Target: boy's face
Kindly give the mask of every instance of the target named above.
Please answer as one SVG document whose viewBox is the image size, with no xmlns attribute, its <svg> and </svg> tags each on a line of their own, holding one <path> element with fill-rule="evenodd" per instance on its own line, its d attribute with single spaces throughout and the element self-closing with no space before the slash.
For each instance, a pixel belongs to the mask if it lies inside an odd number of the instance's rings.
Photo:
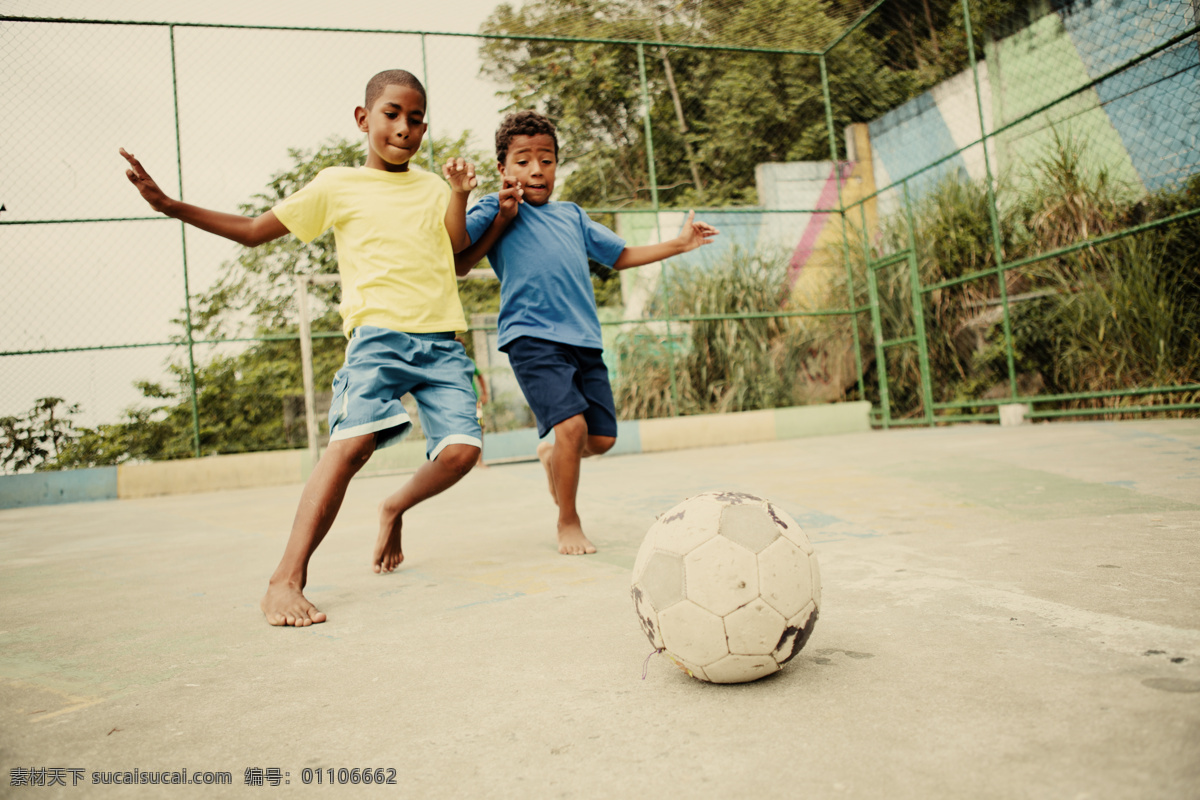
<svg viewBox="0 0 1200 800">
<path fill-rule="evenodd" d="M 546 133 L 536 135 L 517 135 L 512 138 L 504 162 L 498 165 L 501 175 L 513 178 L 521 183 L 524 202 L 541 205 L 549 201 L 554 185 L 557 162 L 554 139 Z"/>
<path fill-rule="evenodd" d="M 419 91 L 410 87 L 392 83 L 386 87 L 368 110 L 360 106 L 355 109 L 355 116 L 359 129 L 368 134 L 368 148 L 367 167 L 392 172 L 403 172 L 408 170 L 408 162 L 418 152 L 427 126 L 425 120 L 425 99 Z"/>
</svg>

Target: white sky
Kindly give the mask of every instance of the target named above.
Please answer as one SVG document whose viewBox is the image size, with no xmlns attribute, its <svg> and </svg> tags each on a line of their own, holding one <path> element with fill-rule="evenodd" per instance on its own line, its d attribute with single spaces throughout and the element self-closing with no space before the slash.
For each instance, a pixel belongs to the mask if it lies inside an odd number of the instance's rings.
<svg viewBox="0 0 1200 800">
<path fill-rule="evenodd" d="M 0 138 L 7 152 L 0 164 L 0 199 L 7 207 L 3 220 L 145 216 L 151 213 L 124 177 L 119 146 L 134 152 L 167 192 L 179 196 L 168 29 L 149 26 L 94 26 L 0 22 Z M 175 45 L 185 200 L 230 212 L 263 188 L 271 175 L 289 166 L 288 148 L 311 149 L 330 136 L 359 137 L 352 115 L 368 78 L 380 69 L 398 67 L 424 74 L 419 36 L 175 28 Z M 170 220 L 79 225 L 0 226 L 0 351 L 157 341 L 179 332 L 169 322 L 183 303 L 179 224 Z M 475 33 L 497 4 L 491 0 L 440 0 L 436 3 L 329 0 L 205 0 L 201 2 L 139 2 L 135 0 L 0 0 L 0 13 L 32 17 L 354 28 Z M 122 408 L 139 400 L 134 379 L 161 380 L 167 349 L 0 358 L 0 415 L 27 411 L 36 398 L 54 394 L 83 405 L 85 425 L 116 420 Z M 426 36 L 430 133 L 449 136 L 472 129 L 474 147 L 487 151 L 502 109 L 494 87 L 479 76 L 478 38 Z M 190 291 L 206 289 L 237 248 L 226 241 L 193 229 L 187 233 Z"/>
</svg>

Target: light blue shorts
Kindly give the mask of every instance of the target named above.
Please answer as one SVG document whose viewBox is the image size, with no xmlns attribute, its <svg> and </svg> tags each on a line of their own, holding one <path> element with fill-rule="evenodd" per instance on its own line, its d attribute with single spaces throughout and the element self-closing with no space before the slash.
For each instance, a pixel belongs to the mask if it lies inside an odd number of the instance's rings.
<svg viewBox="0 0 1200 800">
<path fill-rule="evenodd" d="M 482 448 L 481 429 L 476 417 L 476 398 L 472 383 L 474 366 L 452 333 L 411 334 L 370 326 L 361 326 L 355 329 L 347 346 L 345 363 L 335 376 L 330 414 L 331 441 L 371 434 L 376 435 L 376 448 L 382 448 L 397 443 L 409 433 L 412 427 L 411 419 L 401 403 L 403 394 L 411 393 L 417 401 L 421 425 L 426 437 L 426 456 L 433 461 L 446 445 L 462 443 Z"/>
</svg>

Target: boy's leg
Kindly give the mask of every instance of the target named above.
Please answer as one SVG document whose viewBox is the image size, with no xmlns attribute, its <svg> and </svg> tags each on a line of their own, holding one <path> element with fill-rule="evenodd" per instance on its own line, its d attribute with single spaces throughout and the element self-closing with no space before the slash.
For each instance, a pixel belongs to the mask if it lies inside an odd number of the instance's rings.
<svg viewBox="0 0 1200 800">
<path fill-rule="evenodd" d="M 373 566 L 375 573 L 391 572 L 404 561 L 401 543 L 402 515 L 415 505 L 443 491 L 456 483 L 471 470 L 479 458 L 480 448 L 467 444 L 452 444 L 446 446 L 433 461 L 428 461 L 397 491 L 385 499 L 380 505 L 380 529 L 373 555 Z"/>
<path fill-rule="evenodd" d="M 347 439 L 332 441 L 305 485 L 282 559 L 270 579 L 267 593 L 259 604 L 269 624 L 279 626 L 305 626 L 326 621 L 326 615 L 318 610 L 303 594 L 309 561 L 331 526 L 338 512 L 350 480 L 370 458 L 375 446 L 375 435 L 368 434 Z"/>
<path fill-rule="evenodd" d="M 607 452 L 615 442 L 615 437 L 589 435 L 587 423 L 583 414 L 577 414 L 554 426 L 555 438 L 553 445 L 546 443 L 539 445 L 538 452 L 547 473 L 552 495 L 559 509 L 557 532 L 560 554 L 595 554 L 596 548 L 583 532 L 581 521 L 577 512 L 576 501 L 582 458 Z"/>
<path fill-rule="evenodd" d="M 376 573 L 392 572 L 404 559 L 401 540 L 403 514 L 412 507 L 457 483 L 479 460 L 482 444 L 480 427 L 476 414 L 477 400 L 470 381 L 474 366 L 466 355 L 461 343 L 438 335 L 411 338 L 421 346 L 408 355 L 407 373 L 420 379 L 410 390 L 418 405 L 422 428 L 426 436 L 428 461 L 398 490 L 380 504 L 380 528 L 373 554 L 373 567 Z"/>
<path fill-rule="evenodd" d="M 577 347 L 530 337 L 520 337 L 508 345 L 509 360 L 524 395 L 538 420 L 539 436 L 547 436 L 551 427 L 555 432 L 555 444 L 543 443 L 538 446 L 538 455 L 547 474 L 549 491 L 559 507 L 558 534 L 559 552 L 572 555 L 594 553 L 597 549 L 584 535 L 575 504 L 582 458 L 607 452 L 615 443 L 617 431 L 616 415 L 606 368 L 599 349 Z"/>
</svg>

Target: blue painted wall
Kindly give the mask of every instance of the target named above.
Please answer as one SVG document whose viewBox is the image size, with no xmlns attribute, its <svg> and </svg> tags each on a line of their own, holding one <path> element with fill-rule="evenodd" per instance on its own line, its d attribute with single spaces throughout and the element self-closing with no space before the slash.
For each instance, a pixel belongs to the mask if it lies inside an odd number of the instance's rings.
<svg viewBox="0 0 1200 800">
<path fill-rule="evenodd" d="M 931 92 L 927 92 L 868 124 L 873 156 L 882 165 L 891 181 L 899 180 L 960 148 L 952 136 L 945 113 L 970 113 L 974 110 L 967 106 L 962 109 L 944 109 L 935 101 Z M 946 178 L 965 180 L 967 175 L 965 160 L 960 152 L 939 166 L 921 174 L 910 183 L 911 193 L 915 196 L 934 187 Z"/>
<path fill-rule="evenodd" d="M 1118 131 L 1145 188 L 1152 192 L 1200 172 L 1200 47 L 1195 39 L 1189 39 L 1099 84 L 1095 89 L 1114 127 Z M 1090 78 L 1095 79 L 1196 24 L 1191 4 L 1182 0 L 1095 0 L 1089 3 L 1075 3 L 1061 12 L 1064 27 L 1074 44 Z"/>
<path fill-rule="evenodd" d="M 0 508 L 12 508 L 63 503 L 117 499 L 117 467 L 97 468 L 0 476 Z"/>
<path fill-rule="evenodd" d="M 1171 48 L 1104 81 L 992 141 L 992 170 L 1016 179 L 1053 144 L 1052 126 L 1087 140 L 1089 167 L 1105 166 L 1114 179 L 1151 192 L 1175 185 L 1200 172 L 1200 42 L 1190 37 Z M 1192 4 L 1184 0 L 1077 0 L 988 48 L 987 60 L 979 63 L 986 116 L 994 103 L 996 119 L 993 128 L 1014 120 L 1065 93 L 1096 79 L 1197 24 Z M 955 78 L 880 117 L 868 125 L 879 188 L 901 179 L 965 144 L 962 121 L 978 117 L 974 92 L 940 92 Z M 960 154 L 913 180 L 909 186 L 914 198 L 946 177 L 966 176 L 968 166 Z"/>
</svg>

